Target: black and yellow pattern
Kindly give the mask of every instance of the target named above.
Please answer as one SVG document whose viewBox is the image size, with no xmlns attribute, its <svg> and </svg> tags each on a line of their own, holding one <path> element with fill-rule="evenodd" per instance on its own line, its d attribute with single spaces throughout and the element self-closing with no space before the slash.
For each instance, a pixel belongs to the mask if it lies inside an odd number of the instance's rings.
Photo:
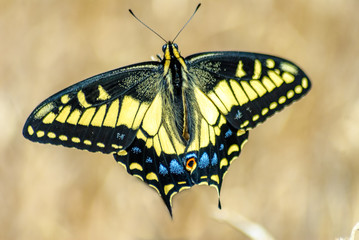
<svg viewBox="0 0 359 240">
<path fill-rule="evenodd" d="M 207 184 L 215 187 L 219 195 L 223 179 L 231 163 L 239 154 L 248 137 L 248 131 L 282 108 L 305 95 L 310 90 L 310 81 L 303 71 L 289 61 L 268 55 L 240 52 L 212 52 L 195 54 L 185 58 L 181 56 L 175 43 L 169 42 L 163 46 L 164 56 L 161 61 L 141 63 L 117 69 L 97 75 L 67 88 L 44 101 L 35 109 L 26 122 L 23 132 L 24 136 L 33 141 L 114 154 L 115 159 L 131 174 L 146 182 L 160 194 L 171 213 L 172 199 L 175 194 L 196 184 Z"/>
</svg>

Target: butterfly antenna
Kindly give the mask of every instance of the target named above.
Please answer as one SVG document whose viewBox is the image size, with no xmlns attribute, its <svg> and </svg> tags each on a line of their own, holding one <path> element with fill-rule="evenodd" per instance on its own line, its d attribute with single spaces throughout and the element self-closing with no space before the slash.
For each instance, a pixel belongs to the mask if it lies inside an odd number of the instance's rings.
<svg viewBox="0 0 359 240">
<path fill-rule="evenodd" d="M 194 12 L 188 20 L 180 30 L 174 38 L 172 42 L 176 41 L 175 40 L 182 31 L 191 20 L 196 13 L 199 8 L 201 5 L 201 3 L 199 3 L 196 8 Z"/>
<path fill-rule="evenodd" d="M 134 18 L 136 19 L 143 25 L 159 37 L 165 42 L 167 42 L 164 38 L 151 28 L 143 22 L 135 15 L 131 9 L 129 9 L 129 11 Z"/>
</svg>

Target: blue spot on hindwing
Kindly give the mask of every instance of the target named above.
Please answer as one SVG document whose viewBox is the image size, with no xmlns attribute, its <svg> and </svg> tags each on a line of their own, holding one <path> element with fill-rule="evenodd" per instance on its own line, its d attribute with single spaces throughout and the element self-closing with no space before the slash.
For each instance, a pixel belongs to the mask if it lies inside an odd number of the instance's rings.
<svg viewBox="0 0 359 240">
<path fill-rule="evenodd" d="M 231 136 L 232 134 L 232 132 L 229 128 L 228 130 L 225 134 L 225 138 L 227 138 Z"/>
<path fill-rule="evenodd" d="M 177 175 L 184 173 L 184 171 L 183 166 L 180 165 L 176 159 L 172 159 L 174 160 L 171 160 L 170 165 L 170 172 L 174 174 L 179 174 Z"/>
<path fill-rule="evenodd" d="M 224 144 L 221 144 L 219 148 L 220 151 L 224 149 Z"/>
<path fill-rule="evenodd" d="M 201 168 L 206 168 L 209 164 L 209 157 L 207 153 L 205 151 L 200 158 L 199 162 L 198 163 L 198 167 Z"/>
<path fill-rule="evenodd" d="M 131 149 L 133 153 L 138 154 L 142 152 L 140 148 L 136 146 Z"/>
<path fill-rule="evenodd" d="M 168 173 L 168 171 L 166 167 L 161 164 L 160 163 L 159 169 L 159 173 L 162 175 L 167 175 Z"/>
<path fill-rule="evenodd" d="M 218 164 L 218 158 L 216 153 L 214 153 L 213 158 L 211 160 L 211 165 L 214 166 Z"/>
<path fill-rule="evenodd" d="M 153 162 L 152 158 L 148 157 L 147 157 L 145 161 L 147 163 L 152 163 Z"/>
</svg>

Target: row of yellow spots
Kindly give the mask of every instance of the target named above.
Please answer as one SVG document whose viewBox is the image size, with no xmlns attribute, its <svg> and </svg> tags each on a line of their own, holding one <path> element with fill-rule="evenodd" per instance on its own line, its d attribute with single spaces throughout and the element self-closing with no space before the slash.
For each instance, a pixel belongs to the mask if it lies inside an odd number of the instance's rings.
<svg viewBox="0 0 359 240">
<path fill-rule="evenodd" d="M 143 167 L 140 164 L 136 162 L 132 162 L 129 166 L 129 169 L 132 170 L 137 170 L 141 172 L 143 171 Z M 150 172 L 145 176 L 147 180 L 159 182 L 159 180 L 157 176 L 154 172 Z M 121 156 L 125 156 L 127 155 L 127 151 L 125 150 L 120 150 L 117 154 Z M 142 181 L 144 181 L 143 177 L 141 175 L 137 174 L 133 174 L 133 175 Z M 154 185 L 149 183 L 149 186 L 153 188 L 160 194 L 159 189 Z M 117 162 L 127 170 L 127 166 L 123 163 L 120 161 Z"/>
<path fill-rule="evenodd" d="M 33 126 L 28 126 L 28 129 L 27 129 L 30 136 L 34 135 L 35 133 L 37 138 L 41 138 L 45 136 L 45 134 L 48 138 L 52 139 L 56 139 L 54 138 L 58 137 L 59 140 L 64 141 L 64 142 L 69 140 L 69 137 L 65 135 L 60 135 L 58 136 L 53 132 L 49 132 L 45 133 L 45 131 L 41 130 L 36 131 L 36 134 L 34 131 L 32 127 Z M 81 143 L 81 139 L 77 137 L 71 137 L 70 140 L 74 143 Z M 93 144 L 91 140 L 85 139 L 84 141 L 83 139 L 83 144 L 87 145 L 88 146 L 92 146 Z M 105 144 L 101 142 L 98 142 L 94 144 L 100 148 L 105 148 Z M 122 146 L 114 144 L 111 144 L 112 148 L 114 148 L 114 151 L 118 149 L 122 148 Z"/>
<path fill-rule="evenodd" d="M 211 186 L 215 188 L 216 188 L 218 194 L 219 194 L 219 190 L 218 185 L 220 184 L 220 180 L 218 174 L 214 174 L 209 178 L 216 183 L 209 184 Z M 229 160 L 229 162 L 227 158 L 222 158 L 220 161 L 220 169 L 231 164 L 234 159 L 238 157 L 239 156 L 234 156 Z M 227 151 L 228 156 L 234 152 L 237 151 L 239 151 L 239 146 L 236 144 L 232 144 Z M 208 185 L 208 180 L 208 176 L 204 175 L 205 176 L 201 176 L 201 179 L 204 180 L 200 182 L 199 185 Z M 243 130 L 239 130 L 237 134 L 239 136 L 245 133 L 245 131 Z M 248 140 L 244 140 L 240 147 L 242 149 L 247 141 Z M 227 173 L 227 171 L 226 170 L 223 174 L 222 179 L 224 178 Z"/>
<path fill-rule="evenodd" d="M 244 146 L 247 142 L 249 140 L 245 139 L 241 144 L 240 147 L 237 144 L 234 144 L 229 147 L 227 151 L 227 155 L 230 156 L 233 152 L 237 151 L 238 153 L 239 149 L 239 148 L 242 150 Z M 220 164 L 220 169 L 221 169 L 226 166 L 227 166 L 232 163 L 234 159 L 238 157 L 239 156 L 233 156 L 229 161 L 225 158 L 221 159 Z M 245 131 L 241 129 L 237 131 L 237 136 L 240 136 L 244 134 L 245 132 Z M 227 173 L 227 171 L 226 170 L 223 174 L 222 179 L 224 178 Z M 215 186 L 216 188 L 218 187 L 216 186 Z M 218 181 L 217 183 L 219 183 Z"/>
<path fill-rule="evenodd" d="M 157 174 L 153 172 L 150 172 L 145 175 L 146 180 L 151 181 L 155 181 L 159 184 L 159 180 Z M 143 171 L 143 167 L 138 163 L 137 162 L 133 162 L 129 165 L 129 169 L 134 170 L 138 170 L 141 172 Z M 177 191 L 172 192 L 169 198 L 170 204 L 172 207 L 172 199 L 175 194 L 184 190 L 190 188 L 190 186 L 181 186 L 179 190 Z M 171 183 L 172 184 L 166 184 L 163 188 L 164 194 L 167 195 L 175 186 L 175 185 Z M 161 194 L 157 186 L 153 184 L 149 183 L 148 184 L 149 186 L 156 190 L 159 195 L 161 195 Z M 143 177 L 141 175 L 137 174 L 132 175 L 138 178 L 142 181 L 144 181 Z M 182 185 L 187 184 L 185 183 L 187 182 L 183 181 L 182 182 L 178 182 L 177 184 Z M 122 165 L 126 170 L 126 165 L 119 161 L 118 163 Z M 126 153 L 125 150 L 120 150 L 122 151 L 122 155 L 127 155 L 127 151 Z"/>
<path fill-rule="evenodd" d="M 218 174 L 214 174 L 210 176 L 210 179 L 216 183 L 209 184 L 211 186 L 215 187 L 217 191 L 218 195 L 219 194 L 219 190 L 218 186 L 220 183 L 219 175 Z M 234 156 L 229 162 L 226 158 L 222 158 L 220 162 L 220 169 L 221 169 L 226 166 L 227 166 L 238 156 Z M 227 154 L 229 155 L 236 151 L 239 151 L 239 146 L 236 144 L 234 144 L 229 147 Z M 199 185 L 208 185 L 208 180 L 207 181 L 208 177 L 209 176 L 205 175 L 200 177 L 201 179 L 201 183 L 200 181 Z M 175 186 L 173 184 L 169 184 L 164 186 L 164 191 L 167 196 L 168 192 Z M 180 192 L 183 190 L 191 188 L 188 186 L 184 186 L 180 188 L 178 192 Z M 245 133 L 245 131 L 243 130 L 239 130 L 237 134 L 239 136 Z M 242 149 L 247 141 L 246 139 L 245 141 L 243 141 L 240 147 Z M 170 197 L 170 202 L 171 204 L 172 200 L 173 195 L 177 193 L 177 192 L 173 192 Z M 224 178 L 227 172 L 226 170 L 223 174 L 222 179 Z M 178 184 L 184 184 L 187 182 L 178 182 Z M 152 186 L 157 190 L 158 191 L 156 187 Z"/>
<path fill-rule="evenodd" d="M 145 175 L 146 180 L 159 182 L 158 176 L 154 172 L 150 172 Z M 220 182 L 220 180 L 218 174 L 213 174 L 210 178 L 210 179 L 217 184 L 210 184 L 210 185 L 215 187 L 218 192 L 218 186 Z M 137 162 L 133 162 L 129 165 L 129 169 L 133 170 L 137 170 L 141 172 L 143 171 L 143 167 L 138 163 Z M 165 195 L 169 195 L 168 194 L 175 186 L 175 185 L 171 183 L 164 186 L 163 190 L 164 190 Z M 169 196 L 170 202 L 171 204 L 172 202 L 172 197 L 177 193 L 190 188 L 190 186 L 181 186 L 179 190 L 171 193 L 170 198 Z M 239 146 L 236 144 L 232 144 L 228 150 L 228 155 L 229 155 L 236 151 L 239 151 Z M 201 185 L 208 185 L 208 176 L 205 175 L 200 177 L 202 181 L 198 184 Z M 223 158 L 220 162 L 220 170 L 224 167 L 229 165 L 227 158 Z M 149 183 L 149 186 L 153 188 L 160 194 L 160 192 L 157 186 L 153 184 Z M 137 174 L 136 174 L 132 174 L 136 177 L 143 181 L 145 180 L 141 176 Z M 125 150 L 121 150 L 121 155 L 127 155 L 127 152 Z M 180 185 L 184 185 L 187 183 L 184 181 L 180 181 L 182 182 L 178 182 L 176 183 Z M 120 164 L 126 168 L 126 165 L 121 162 L 119 162 Z M 231 162 L 238 156 L 234 156 L 230 161 Z M 246 141 L 244 141 L 241 146 L 242 149 Z M 240 135 L 244 133 L 240 132 L 236 135 Z M 226 173 L 228 172 L 226 171 L 223 176 L 223 178 Z"/>
<path fill-rule="evenodd" d="M 207 175 L 202 176 L 200 177 L 201 181 L 198 185 L 208 185 L 212 186 L 216 188 L 218 193 L 219 193 L 218 185 L 220 184 L 219 174 L 214 174 L 210 176 L 210 178 L 214 183 L 209 184 L 208 177 Z M 220 169 L 221 169 L 226 166 L 227 166 L 238 156 L 234 156 L 229 162 L 226 158 L 222 158 L 220 161 Z M 236 144 L 232 144 L 228 149 L 226 154 L 230 155 L 234 152 L 239 151 L 239 146 Z M 165 192 L 166 196 L 168 193 L 174 186 L 173 184 L 169 184 L 164 187 Z M 245 133 L 245 131 L 244 130 L 240 130 L 237 132 L 237 136 L 239 136 Z M 185 186 L 180 188 L 179 192 L 185 189 L 186 189 L 190 188 L 187 186 Z M 242 149 L 247 141 L 248 140 L 244 140 L 240 147 Z M 222 179 L 226 175 L 227 171 L 224 171 Z M 178 182 L 178 184 L 184 184 L 187 182 Z M 171 194 L 174 194 L 178 192 L 175 192 Z"/>
<path fill-rule="evenodd" d="M 213 183 L 209 185 L 215 187 L 219 195 L 219 190 L 218 186 L 220 181 L 219 178 L 220 177 L 216 174 L 212 175 L 211 175 L 210 179 L 214 182 L 217 184 L 215 184 Z M 180 186 L 179 190 L 177 191 L 172 192 L 169 198 L 170 205 L 172 206 L 172 200 L 174 195 L 178 193 L 184 191 L 182 190 L 190 189 L 190 186 Z M 165 195 L 169 195 L 167 194 L 176 186 L 173 184 L 168 184 L 164 186 L 164 191 Z M 202 176 L 201 179 L 204 180 L 200 182 L 199 185 L 208 185 L 208 183 L 207 176 Z M 158 193 L 160 194 L 156 186 L 149 184 L 152 187 L 157 190 Z M 184 184 L 186 184 L 186 182 L 178 182 L 179 185 Z"/>
<path fill-rule="evenodd" d="M 129 166 L 130 171 L 131 170 L 137 170 L 141 172 L 143 171 L 143 167 L 138 163 L 136 162 L 132 162 Z M 239 151 L 239 147 L 237 144 L 233 144 L 228 148 L 227 153 L 228 156 L 232 154 L 233 152 L 237 152 Z M 147 180 L 152 181 L 159 181 L 157 175 L 153 172 L 149 172 L 145 177 Z M 226 158 L 222 158 L 220 162 L 220 168 L 221 170 L 224 166 L 228 166 L 229 162 Z M 173 184 L 170 184 L 165 186 L 164 191 L 166 195 L 174 186 Z M 128 154 L 126 150 L 120 150 L 117 154 L 121 156 L 125 156 Z M 219 184 L 219 180 L 218 175 L 213 175 L 212 174 L 211 179 Z M 238 136 L 244 135 L 245 131 L 243 130 L 238 130 L 237 135 Z M 143 181 L 143 177 L 137 174 L 133 175 L 139 178 L 139 179 Z M 248 140 L 244 140 L 240 147 L 242 149 L 247 141 Z M 153 185 L 149 184 L 150 185 L 158 191 L 157 187 Z M 184 184 L 187 182 L 178 182 L 178 184 Z M 126 168 L 126 167 L 127 166 L 120 162 L 118 162 L 122 165 Z M 207 176 L 202 176 L 202 179 L 207 178 Z M 236 157 L 238 156 L 234 156 L 231 161 Z M 205 184 L 204 181 L 203 184 Z M 180 190 L 181 191 L 182 187 Z"/>
<path fill-rule="evenodd" d="M 218 184 L 220 183 L 219 177 L 218 174 L 214 174 L 210 176 L 210 179 Z M 200 182 L 199 185 L 208 185 L 208 176 L 205 175 L 200 177 L 203 181 Z"/>
<path fill-rule="evenodd" d="M 173 191 L 169 197 L 170 204 L 172 207 L 172 199 L 174 195 L 182 191 L 190 188 L 190 186 L 186 186 L 186 181 L 181 181 L 176 184 L 182 185 L 178 191 Z M 216 183 L 209 184 L 216 188 L 219 194 L 218 184 L 219 186 L 220 180 L 218 174 L 214 174 L 209 178 Z M 157 174 L 153 172 L 150 172 L 145 175 L 146 180 L 159 182 Z M 141 172 L 143 171 L 143 167 L 137 162 L 133 162 L 129 165 L 129 169 L 133 170 L 137 170 Z M 220 164 L 220 170 L 224 167 L 229 165 L 237 156 L 235 156 L 228 162 L 227 158 L 221 159 Z M 164 195 L 168 195 L 175 185 L 171 183 L 167 184 L 163 187 Z M 227 154 L 229 155 L 236 151 L 239 151 L 239 147 L 237 144 L 233 144 L 228 148 Z M 208 176 L 205 175 L 200 177 L 202 181 L 198 185 L 208 185 Z M 161 195 L 159 190 L 157 186 L 153 184 L 149 183 L 149 186 L 156 190 L 160 196 Z M 121 150 L 118 155 L 127 155 L 127 152 L 125 150 Z M 239 136 L 245 133 L 245 130 L 240 130 L 236 133 Z M 132 174 L 136 177 L 143 181 L 145 180 L 141 176 L 137 174 Z M 248 141 L 244 140 L 240 147 L 242 150 L 244 144 Z M 126 165 L 121 162 L 118 162 L 122 165 L 126 168 Z M 227 172 L 227 171 L 223 173 L 223 178 Z"/>
<path fill-rule="evenodd" d="M 173 191 L 169 197 L 169 202 L 171 207 L 172 205 L 172 200 L 174 195 L 178 193 L 184 191 L 182 190 L 186 190 L 190 188 L 190 186 L 181 186 L 178 191 Z M 169 195 L 167 194 L 174 188 L 174 184 L 168 184 L 164 186 L 164 191 L 165 195 Z M 154 186 L 150 184 L 150 186 L 155 188 L 156 189 L 156 187 L 154 187 Z"/>
<path fill-rule="evenodd" d="M 283 104 L 288 100 L 294 97 L 295 94 L 301 94 L 303 90 L 304 89 L 308 88 L 308 80 L 307 78 L 303 78 L 301 84 L 294 87 L 294 90 L 289 90 L 286 94 L 286 96 L 283 96 L 279 97 L 277 102 L 273 102 L 269 104 L 269 108 L 263 108 L 261 112 L 261 115 L 264 116 L 269 112 L 269 109 L 272 110 L 276 109 L 278 106 L 278 104 Z M 243 128 L 249 125 L 249 120 L 247 120 L 239 127 Z M 261 117 L 257 114 L 252 117 L 252 121 L 256 121 Z"/>
</svg>

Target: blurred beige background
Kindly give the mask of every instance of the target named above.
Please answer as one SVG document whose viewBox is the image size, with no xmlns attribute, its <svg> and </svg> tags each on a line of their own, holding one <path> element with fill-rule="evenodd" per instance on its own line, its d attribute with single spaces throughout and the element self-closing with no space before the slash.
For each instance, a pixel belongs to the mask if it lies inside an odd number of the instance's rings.
<svg viewBox="0 0 359 240">
<path fill-rule="evenodd" d="M 297 63 L 309 76 L 313 84 L 312 91 L 307 96 L 251 131 L 249 141 L 239 159 L 234 162 L 225 178 L 221 196 L 223 210 L 218 210 L 215 188 L 198 186 L 175 196 L 173 211 L 175 219 L 171 219 L 164 204 L 156 192 L 118 166 L 112 156 L 49 145 L 33 143 L 24 139 L 21 133 L 24 122 L 32 110 L 43 100 L 59 90 L 93 75 L 122 66 L 147 60 L 161 52 L 163 41 L 139 24 L 128 12 L 129 7 L 145 22 L 170 41 L 192 13 L 198 2 L 186 0 L 109 0 L 97 1 L 49 0 L 15 1 L 0 0 L 0 239 L 70 239 L 252 239 L 231 225 L 243 217 L 263 227 L 276 239 L 333 239 L 350 235 L 351 229 L 359 219 L 359 17 L 359 0 L 298 0 L 294 1 L 280 0 L 203 0 L 199 12 L 176 41 L 183 56 L 202 51 L 221 50 L 234 50 L 260 52 L 284 57 Z"/>
</svg>

